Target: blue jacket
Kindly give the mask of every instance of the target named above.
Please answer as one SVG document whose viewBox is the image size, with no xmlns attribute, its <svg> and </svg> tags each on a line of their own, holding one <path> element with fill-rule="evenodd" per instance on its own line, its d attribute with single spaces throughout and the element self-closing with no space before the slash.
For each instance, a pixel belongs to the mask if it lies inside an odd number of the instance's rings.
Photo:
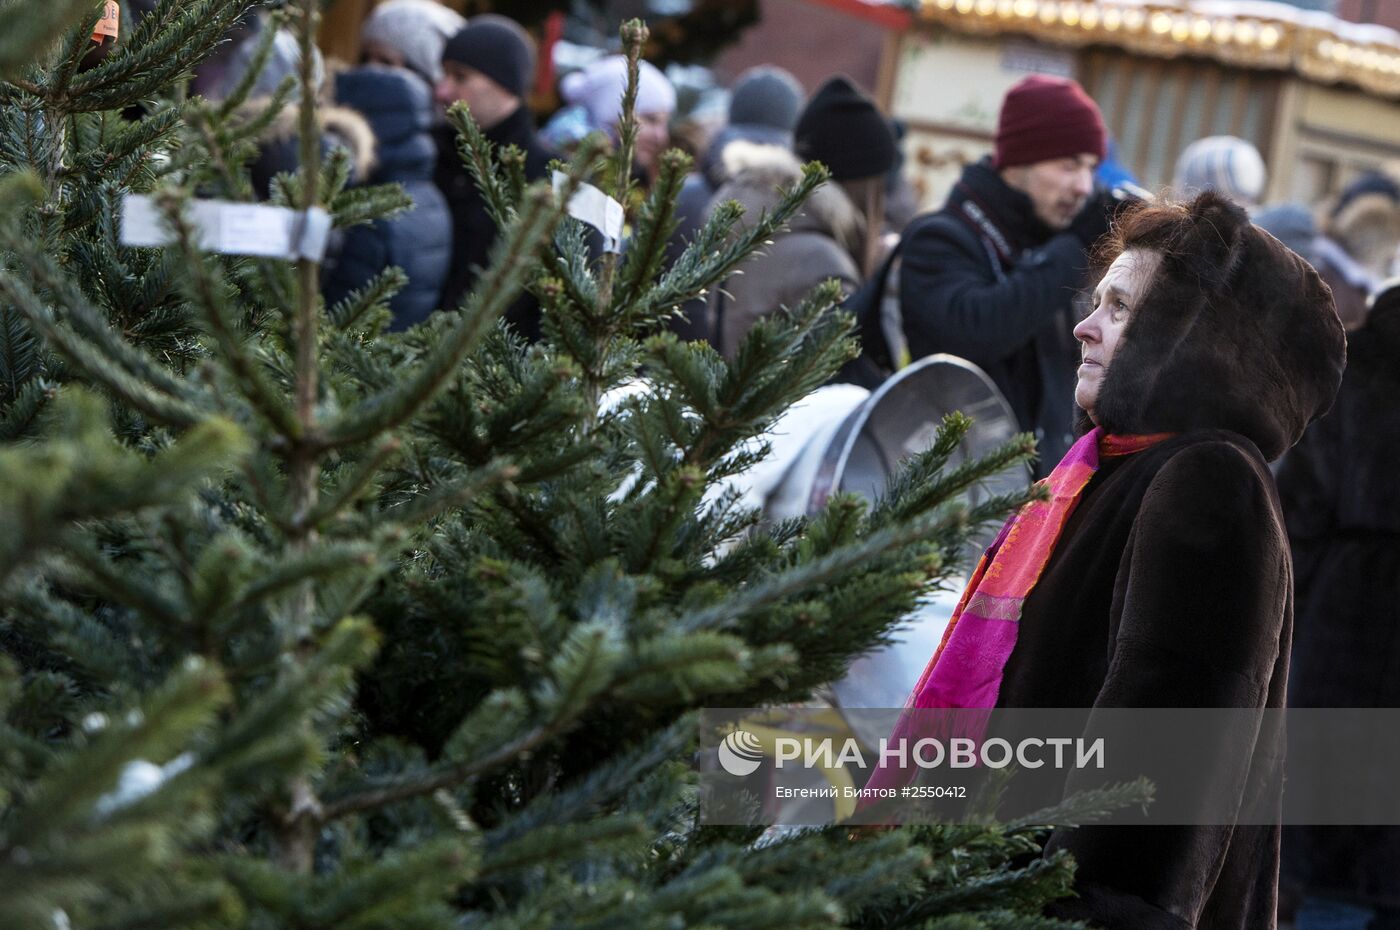
<svg viewBox="0 0 1400 930">
<path fill-rule="evenodd" d="M 336 79 L 336 101 L 357 111 L 369 122 L 377 139 L 377 162 L 367 181 L 373 184 L 400 183 L 415 202 L 414 208 L 393 218 L 350 228 L 334 268 L 329 269 L 322 288 L 328 305 L 365 284 L 371 277 L 392 264 L 401 268 L 408 274 L 409 284 L 391 300 L 394 331 L 419 323 L 438 307 L 438 299 L 448 274 L 452 240 L 451 219 L 445 199 L 432 180 L 437 151 L 431 133 L 435 110 L 431 90 L 421 78 L 406 69 L 369 65 L 341 73 Z"/>
</svg>

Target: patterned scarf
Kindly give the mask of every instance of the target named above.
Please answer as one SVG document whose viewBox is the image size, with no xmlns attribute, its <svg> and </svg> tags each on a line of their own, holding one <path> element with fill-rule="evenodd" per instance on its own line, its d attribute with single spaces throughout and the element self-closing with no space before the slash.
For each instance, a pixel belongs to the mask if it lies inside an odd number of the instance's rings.
<svg viewBox="0 0 1400 930">
<path fill-rule="evenodd" d="M 1143 451 L 1172 436 L 1168 433 L 1133 436 L 1106 435 L 1097 427 L 1078 440 L 1042 484 L 1051 492 L 1048 500 L 1029 502 L 1010 518 L 980 560 L 950 620 L 939 645 L 906 702 L 906 711 L 896 725 L 891 741 L 911 737 L 912 709 L 988 709 L 995 708 L 1005 667 L 1015 647 L 1024 602 L 1041 577 L 1084 490 L 1104 459 Z M 873 788 L 898 785 L 896 773 L 882 766 L 874 772 L 868 784 Z"/>
<path fill-rule="evenodd" d="M 1077 441 L 1043 483 L 1050 490 L 1050 500 L 1029 502 L 1009 519 L 990 548 L 984 553 L 943 635 L 942 640 L 915 687 L 906 706 L 917 708 L 990 708 L 996 705 L 1004 668 L 1015 647 L 1023 605 L 1048 564 L 1068 520 L 1099 464 L 1100 457 L 1124 456 L 1149 448 L 1171 435 L 1112 436 L 1096 428 Z"/>
</svg>

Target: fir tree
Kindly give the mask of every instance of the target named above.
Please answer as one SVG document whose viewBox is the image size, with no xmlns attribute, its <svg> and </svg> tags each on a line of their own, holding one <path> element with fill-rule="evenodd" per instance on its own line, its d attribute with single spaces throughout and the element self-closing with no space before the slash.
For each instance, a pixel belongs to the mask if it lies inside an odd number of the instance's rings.
<svg viewBox="0 0 1400 930">
<path fill-rule="evenodd" d="M 568 166 L 565 196 L 522 184 L 518 152 L 495 152 L 459 108 L 464 154 L 505 230 L 491 267 L 469 298 L 406 335 L 386 334 L 387 300 L 404 281 L 394 268 L 334 307 L 320 300 L 317 262 L 208 254 L 181 209 L 192 196 L 251 199 L 246 167 L 268 114 L 298 98 L 301 168 L 273 183 L 274 204 L 328 212 L 340 228 L 404 207 L 398 188 L 348 189 L 344 155 L 321 156 L 309 52 L 320 2 L 300 0 L 284 15 L 302 41 L 304 70 L 254 119 L 241 106 L 252 82 L 218 105 L 185 95 L 186 77 L 253 0 L 162 0 L 98 63 L 87 55 L 96 8 L 90 0 L 5 0 L 0 11 L 0 430 L 9 446 L 0 456 L 0 638 L 9 657 L 0 668 L 0 926 L 113 930 L 130 927 L 365 928 L 698 926 L 1051 927 L 1036 911 L 1069 888 L 1067 859 L 1035 860 L 1037 824 L 922 827 L 850 837 L 841 829 L 805 832 L 765 846 L 751 830 L 698 828 L 689 759 L 696 747 L 695 708 L 801 701 L 887 633 L 930 587 L 949 579 L 969 532 L 1025 497 L 959 505 L 968 486 L 1032 452 L 1025 436 L 976 465 L 947 467 L 968 422 L 956 416 L 879 503 L 838 496 L 820 516 L 768 527 L 719 487 L 765 452 L 755 441 L 789 404 L 825 381 L 853 350 L 834 285 L 752 331 L 734 361 L 656 332 L 675 309 L 731 272 L 782 225 L 825 176 L 813 166 L 773 213 L 737 232 L 738 207 L 722 207 L 676 265 L 661 267 L 686 158 L 673 152 L 634 217 L 626 254 L 594 254 L 584 228 L 559 207 L 582 177 L 628 179 L 633 123 L 613 153 L 588 143 Z M 177 234 L 168 249 L 121 246 L 117 219 L 126 193 L 153 192 Z M 524 286 L 544 305 L 545 343 L 527 347 L 496 320 Z M 1067 822 L 1123 801 L 1131 792 L 1091 797 L 1053 816 Z M 646 32 L 634 22 L 623 33 L 634 62 Z"/>
</svg>

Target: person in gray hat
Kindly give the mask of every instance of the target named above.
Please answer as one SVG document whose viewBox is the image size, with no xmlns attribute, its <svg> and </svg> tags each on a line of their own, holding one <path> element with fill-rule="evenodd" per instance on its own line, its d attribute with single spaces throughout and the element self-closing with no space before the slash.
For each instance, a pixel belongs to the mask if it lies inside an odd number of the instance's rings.
<svg viewBox="0 0 1400 930">
<path fill-rule="evenodd" d="M 803 104 L 805 93 L 800 83 L 788 72 L 775 66 L 757 66 L 742 73 L 732 88 L 727 124 L 717 133 L 694 170 L 687 176 L 676 202 L 677 226 L 668 245 L 668 260 L 673 263 L 709 219 L 711 201 L 716 191 L 728 180 L 723 157 L 724 150 L 735 141 L 774 146 L 788 150 L 793 146 L 793 131 Z M 703 298 L 683 307 L 683 317 L 672 325 L 672 330 L 685 339 L 707 339 L 710 328 Z"/>
<path fill-rule="evenodd" d="M 700 208 L 692 212 L 701 212 L 717 188 L 725 182 L 722 154 L 726 146 L 736 140 L 791 149 L 793 142 L 793 130 L 803 105 L 805 93 L 800 83 L 788 72 L 775 66 L 757 66 L 742 73 L 732 88 L 726 125 L 716 133 L 698 166 L 699 170 L 688 178 L 678 206 L 678 213 L 685 217 L 689 206 Z M 694 228 L 698 229 L 706 217 L 702 215 L 695 219 Z"/>
<path fill-rule="evenodd" d="M 445 44 L 442 56 L 443 74 L 435 89 L 436 101 L 445 109 L 458 101 L 465 102 L 474 120 L 497 149 L 513 145 L 525 153 L 525 176 L 530 182 L 544 177 L 552 154 L 538 139 L 532 114 L 524 101 L 535 70 L 535 51 L 529 35 L 516 23 L 502 16 L 482 15 L 473 18 Z M 457 149 L 455 131 L 448 125 L 437 133 L 438 159 L 434 179 L 446 198 L 453 216 L 453 246 L 451 266 L 441 301 L 444 307 L 456 307 L 475 283 L 479 271 L 487 267 L 498 232 L 479 190 L 464 166 Z M 525 294 L 504 316 L 528 340 L 539 338 L 538 304 Z"/>
<path fill-rule="evenodd" d="M 744 337 L 757 321 L 798 304 L 811 289 L 827 279 L 837 279 L 848 294 L 863 281 L 870 234 L 879 229 L 859 194 L 871 183 L 881 186 L 896 157 L 895 142 L 887 119 L 870 99 L 844 76 L 829 79 L 809 100 L 796 124 L 793 149 L 735 141 L 724 150 L 729 179 L 715 194 L 711 206 L 733 199 L 745 207 L 745 224 L 777 205 L 781 189 L 800 181 L 803 160 L 822 162 L 831 172 L 832 183 L 821 186 L 763 252 L 745 261 L 741 272 L 711 291 L 709 309 L 715 347 L 728 358 L 734 358 Z"/>
</svg>

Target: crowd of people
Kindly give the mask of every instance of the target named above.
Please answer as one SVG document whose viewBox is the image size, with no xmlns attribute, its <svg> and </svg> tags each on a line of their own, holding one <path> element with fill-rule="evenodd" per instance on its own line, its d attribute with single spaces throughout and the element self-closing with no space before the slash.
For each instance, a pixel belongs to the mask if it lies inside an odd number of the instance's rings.
<svg viewBox="0 0 1400 930">
<path fill-rule="evenodd" d="M 1393 477 L 1399 451 L 1400 290 L 1389 288 L 1400 240 L 1400 184 L 1378 171 L 1355 180 L 1328 205 L 1264 204 L 1266 162 L 1248 141 L 1224 136 L 1195 140 L 1179 156 L 1171 193 L 1150 196 L 1117 164 L 1099 107 L 1075 81 L 1035 74 L 1014 85 L 1001 103 L 992 153 L 965 167 L 941 209 L 919 216 L 901 164 L 900 130 L 858 86 L 839 75 L 809 91 L 783 69 L 760 66 L 734 82 L 725 123 L 691 146 L 697 161 L 681 192 L 673 258 L 721 202 L 736 200 L 755 218 L 814 160 L 832 177 L 774 243 L 719 288 L 686 306 L 674 329 L 731 357 L 755 321 L 793 306 L 820 281 L 838 279 L 859 322 L 864 364 L 842 371 L 850 380 L 876 382 L 916 357 L 949 352 L 983 368 L 1040 447 L 1039 472 L 1056 494 L 1041 513 L 1017 515 L 984 563 L 1029 583 L 1003 592 L 979 573 L 948 634 L 975 669 L 935 654 L 915 696 L 920 707 L 973 699 L 1009 706 L 1397 706 L 1400 680 L 1400 500 Z M 592 131 L 617 137 L 627 63 L 608 54 L 560 81 L 561 109 L 540 129 L 527 102 L 538 73 L 534 41 L 515 21 L 495 15 L 465 19 L 433 0 L 386 0 L 363 22 L 363 62 L 328 77 L 323 143 L 349 150 L 357 183 L 401 182 L 415 200 L 410 213 L 348 231 L 324 271 L 328 300 L 349 293 L 392 264 L 410 278 L 391 306 L 396 330 L 460 303 L 485 265 L 498 232 L 443 113 L 461 100 L 490 141 L 519 148 L 529 181 Z M 1059 839 L 1080 861 L 1080 896 L 1058 912 L 1109 927 L 1252 928 L 1274 925 L 1280 869 L 1280 830 L 1264 828 L 1163 833 L 1145 859 L 1140 837 L 1087 831 Z M 1283 847 L 1300 930 L 1400 927 L 1400 828 L 1290 832 Z M 642 61 L 637 98 L 636 181 L 653 184 L 672 129 L 678 94 L 661 70 Z M 255 18 L 196 78 L 195 91 L 218 99 L 245 78 L 261 20 Z M 260 197 L 295 163 L 294 111 L 273 122 L 262 140 L 252 179 Z M 299 70 L 297 45 L 278 36 L 253 91 L 260 98 Z M 525 294 L 505 316 L 525 340 L 540 338 L 539 307 Z M 1033 545 L 1003 544 L 1033 517 Z"/>
</svg>

